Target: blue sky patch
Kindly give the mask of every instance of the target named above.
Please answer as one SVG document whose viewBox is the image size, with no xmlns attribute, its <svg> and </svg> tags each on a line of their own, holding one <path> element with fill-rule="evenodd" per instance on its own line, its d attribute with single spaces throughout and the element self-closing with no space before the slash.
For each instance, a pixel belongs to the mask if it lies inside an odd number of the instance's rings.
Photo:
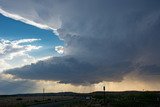
<svg viewBox="0 0 160 107">
<path fill-rule="evenodd" d="M 54 46 L 61 45 L 63 46 L 64 45 L 63 41 L 62 41 L 54 34 L 52 30 L 46 30 L 35 27 L 31 25 L 29 25 L 19 21 L 11 19 L 0 14 L 0 39 L 11 40 L 27 39 L 35 38 L 38 39 L 42 39 L 39 41 L 33 42 L 28 44 L 32 44 L 36 46 L 42 46 L 42 48 L 33 51 L 28 54 L 30 55 L 38 58 L 39 57 L 50 56 L 57 55 L 57 53 L 54 49 Z"/>
</svg>

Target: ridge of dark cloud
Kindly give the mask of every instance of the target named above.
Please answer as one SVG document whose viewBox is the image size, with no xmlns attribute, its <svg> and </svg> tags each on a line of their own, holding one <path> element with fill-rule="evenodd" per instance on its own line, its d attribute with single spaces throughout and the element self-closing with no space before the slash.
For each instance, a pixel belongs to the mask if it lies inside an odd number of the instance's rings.
<svg viewBox="0 0 160 107">
<path fill-rule="evenodd" d="M 127 62 L 122 63 L 112 64 L 106 66 L 100 65 L 102 64 L 97 65 L 82 61 L 78 61 L 78 60 L 69 56 L 64 56 L 66 57 L 55 57 L 47 61 L 41 61 L 35 64 L 28 65 L 21 68 L 17 68 L 6 71 L 5 73 L 9 73 L 15 75 L 24 79 L 28 79 L 39 80 L 43 79 L 44 80 L 51 80 L 58 81 L 61 83 L 71 83 L 76 85 L 77 84 L 81 84 L 86 85 L 92 83 L 97 83 L 108 79 L 110 81 L 121 81 L 122 79 L 122 77 L 121 76 L 117 76 L 117 73 L 121 73 L 125 74 L 131 67 L 129 67 L 129 63 Z"/>
</svg>

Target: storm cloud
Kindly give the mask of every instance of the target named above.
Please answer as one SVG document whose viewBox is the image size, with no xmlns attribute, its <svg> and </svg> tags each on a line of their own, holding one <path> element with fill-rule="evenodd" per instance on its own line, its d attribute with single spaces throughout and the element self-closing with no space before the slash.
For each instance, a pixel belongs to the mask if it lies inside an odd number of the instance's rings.
<svg viewBox="0 0 160 107">
<path fill-rule="evenodd" d="M 151 1 L 149 0 L 129 0 L 118 0 L 120 1 L 112 0 L 67 0 L 69 1 L 61 0 L 47 0 L 43 1 L 31 0 L 24 1 L 22 0 L 8 1 L 4 0 L 0 0 L 1 8 L 5 11 L 16 14 L 34 22 L 46 25 L 52 28 L 57 30 L 59 38 L 65 42 L 64 51 L 64 55 L 59 57 L 54 57 L 50 59 L 33 64 L 29 65 L 19 68 L 11 69 L 4 72 L 7 73 L 12 74 L 18 77 L 26 79 L 39 80 L 50 80 L 59 81 L 60 83 L 83 84 L 98 83 L 104 81 L 119 81 L 123 80 L 123 77 L 129 73 L 134 71 L 138 72 L 144 76 L 145 72 L 150 75 L 156 71 L 156 75 L 160 73 L 159 69 L 160 65 L 160 6 L 159 8 L 160 2 L 156 0 Z"/>
<path fill-rule="evenodd" d="M 0 75 L 0 85 L 1 83 L 0 88 L 0 94 L 2 95 L 9 94 L 7 95 L 12 94 L 26 93 L 33 92 L 37 89 L 37 84 L 35 82 L 28 80 L 16 79 L 9 75 L 1 74 Z"/>
</svg>

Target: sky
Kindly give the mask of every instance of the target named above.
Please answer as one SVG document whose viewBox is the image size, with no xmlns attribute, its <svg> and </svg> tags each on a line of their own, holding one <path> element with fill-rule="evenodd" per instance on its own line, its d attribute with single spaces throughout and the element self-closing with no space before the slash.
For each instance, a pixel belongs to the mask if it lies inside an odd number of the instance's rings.
<svg viewBox="0 0 160 107">
<path fill-rule="evenodd" d="M 56 56 L 60 55 L 56 52 L 59 52 L 59 51 L 56 49 L 64 45 L 63 41 L 58 38 L 51 30 L 47 30 L 41 29 L 31 25 L 26 24 L 22 22 L 14 20 L 10 18 L 6 17 L 1 14 L 0 17 L 0 29 L 1 29 L 0 33 L 1 49 L 1 60 L 2 60 L 7 63 L 6 64 L 12 68 L 14 67 L 18 67 L 24 65 L 29 64 L 38 60 L 49 57 L 54 56 L 52 55 Z M 19 55 L 12 58 L 9 58 L 15 54 L 17 55 Z M 1 65 L 1 68 L 6 67 L 2 65 Z M 12 46 L 15 44 L 17 46 Z M 16 42 L 20 42 L 21 43 L 16 43 Z M 60 52 L 62 54 L 64 52 Z M 22 60 L 26 60 L 26 62 L 24 61 Z M 4 69 L 1 69 L 1 70 L 2 71 Z"/>
<path fill-rule="evenodd" d="M 118 0 L 120 1 L 112 0 L 67 0 L 69 1 L 61 0 L 13 0 L 0 0 L 0 78 L 1 76 L 0 94 L 28 93 L 41 92 L 44 86 L 48 92 L 59 92 L 63 91 L 84 92 L 100 91 L 104 85 L 106 86 L 108 91 L 142 90 L 160 90 L 159 78 L 160 74 L 160 27 L 160 2 L 157 0 L 149 1 L 151 0 Z M 15 87 L 11 89 L 8 87 Z"/>
</svg>

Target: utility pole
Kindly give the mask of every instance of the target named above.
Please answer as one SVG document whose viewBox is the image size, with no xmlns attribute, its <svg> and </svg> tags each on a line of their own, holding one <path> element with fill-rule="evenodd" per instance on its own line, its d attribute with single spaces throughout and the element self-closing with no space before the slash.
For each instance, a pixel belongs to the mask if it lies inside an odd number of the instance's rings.
<svg viewBox="0 0 160 107">
<path fill-rule="evenodd" d="M 104 96 L 104 105 L 105 103 L 105 86 L 103 86 Z"/>
<path fill-rule="evenodd" d="M 43 100 L 44 102 L 44 98 L 45 88 L 43 88 Z"/>
</svg>

